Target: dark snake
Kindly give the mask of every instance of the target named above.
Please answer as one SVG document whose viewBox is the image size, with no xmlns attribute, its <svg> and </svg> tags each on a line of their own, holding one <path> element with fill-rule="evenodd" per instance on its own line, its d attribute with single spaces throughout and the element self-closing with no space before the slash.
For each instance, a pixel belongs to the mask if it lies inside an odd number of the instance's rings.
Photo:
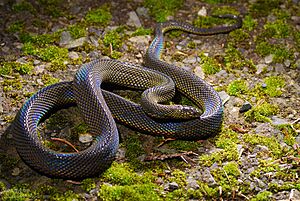
<svg viewBox="0 0 300 201">
<path fill-rule="evenodd" d="M 159 60 L 163 47 L 164 33 L 170 30 L 177 29 L 201 35 L 206 35 L 226 33 L 241 27 L 242 19 L 233 15 L 223 15 L 217 17 L 234 19 L 236 23 L 232 25 L 209 28 L 197 28 L 187 23 L 172 21 L 160 23 L 156 26 L 155 37 L 146 53 L 143 66 L 114 60 L 96 60 L 82 66 L 75 75 L 74 81 L 68 82 L 62 82 L 48 86 L 40 90 L 26 101 L 16 116 L 13 125 L 13 134 L 17 151 L 25 163 L 35 170 L 50 177 L 69 179 L 79 179 L 99 175 L 109 167 L 114 159 L 119 145 L 119 137 L 115 120 L 139 131 L 156 136 L 186 140 L 199 140 L 214 136 L 220 131 L 223 113 L 222 102 L 217 92 L 208 84 L 194 74 L 183 69 Z M 37 130 L 38 124 L 51 113 L 58 110 L 73 105 L 77 105 L 89 127 L 89 131 L 95 138 L 91 146 L 81 152 L 63 153 L 49 149 L 42 143 Z M 101 89 L 101 83 L 110 83 L 137 89 L 145 90 L 142 95 L 141 105 L 127 100 L 111 92 Z M 161 104 L 171 98 L 175 94 L 175 89 L 188 98 L 197 106 L 203 110 L 202 114 L 198 108 L 189 106 L 173 105 L 168 106 Z"/>
</svg>

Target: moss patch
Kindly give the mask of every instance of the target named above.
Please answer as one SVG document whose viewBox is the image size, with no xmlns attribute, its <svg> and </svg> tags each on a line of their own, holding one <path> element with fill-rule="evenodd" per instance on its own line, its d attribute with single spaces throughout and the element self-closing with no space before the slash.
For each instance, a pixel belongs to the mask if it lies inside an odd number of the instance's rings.
<svg viewBox="0 0 300 201">
<path fill-rule="evenodd" d="M 145 7 L 149 8 L 151 15 L 153 15 L 155 19 L 157 22 L 161 22 L 166 21 L 167 17 L 171 15 L 174 15 L 175 11 L 181 7 L 183 5 L 184 1 L 182 0 L 166 0 L 162 1 L 158 0 L 145 0 L 144 3 Z"/>
<path fill-rule="evenodd" d="M 110 6 L 108 4 L 104 4 L 104 5 L 100 7 L 97 9 L 92 10 L 87 13 L 85 17 L 86 22 L 90 24 L 101 26 L 107 26 L 110 21 L 112 17 L 110 10 Z"/>
<path fill-rule="evenodd" d="M 277 105 L 273 105 L 266 102 L 263 102 L 257 105 L 253 108 L 245 113 L 245 116 L 246 120 L 252 122 L 250 121 L 267 122 L 271 122 L 269 116 L 278 114 L 279 108 Z"/>
<path fill-rule="evenodd" d="M 267 77 L 264 79 L 264 83 L 267 85 L 265 86 L 267 87 L 263 88 L 264 93 L 272 97 L 280 96 L 282 94 L 282 90 L 281 89 L 285 86 L 285 82 L 283 78 L 278 76 L 269 76 L 271 77 Z"/>
<path fill-rule="evenodd" d="M 221 65 L 216 61 L 218 60 L 209 57 L 205 55 L 203 54 L 205 53 L 201 53 L 199 56 L 201 59 L 200 63 L 203 71 L 206 74 L 210 74 L 208 75 L 214 74 L 220 71 L 221 69 Z"/>
<path fill-rule="evenodd" d="M 244 80 L 235 80 L 231 82 L 227 87 L 227 93 L 230 95 L 234 96 L 238 96 L 242 94 L 244 94 L 249 90 L 248 87 L 248 83 Z"/>
</svg>

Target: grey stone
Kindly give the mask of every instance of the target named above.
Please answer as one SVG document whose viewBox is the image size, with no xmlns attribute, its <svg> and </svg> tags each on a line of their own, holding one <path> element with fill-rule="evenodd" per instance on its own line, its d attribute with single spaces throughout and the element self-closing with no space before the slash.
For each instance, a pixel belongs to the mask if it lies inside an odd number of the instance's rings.
<svg viewBox="0 0 300 201">
<path fill-rule="evenodd" d="M 75 60 L 79 58 L 79 56 L 77 52 L 71 51 L 73 52 L 70 52 L 68 53 L 68 57 L 73 60 Z"/>
<path fill-rule="evenodd" d="M 288 59 L 284 61 L 284 65 L 287 67 L 290 67 L 291 63 L 292 62 Z"/>
<path fill-rule="evenodd" d="M 271 118 L 272 122 L 273 125 L 277 125 L 288 124 L 288 121 L 284 119 L 282 119 L 276 116 L 272 116 Z"/>
<path fill-rule="evenodd" d="M 42 62 L 39 60 L 34 60 L 33 64 L 36 65 L 40 64 Z"/>
<path fill-rule="evenodd" d="M 230 99 L 230 95 L 229 95 L 224 91 L 220 91 L 222 92 L 218 92 L 219 95 L 222 101 L 222 102 L 224 106 L 229 99 Z"/>
<path fill-rule="evenodd" d="M 168 189 L 169 191 L 173 191 L 179 188 L 179 186 L 176 182 L 172 182 L 168 184 Z"/>
<path fill-rule="evenodd" d="M 87 40 L 87 39 L 86 37 L 82 37 L 80 38 L 79 38 L 75 40 L 70 41 L 69 43 L 64 46 L 65 48 L 72 49 L 74 48 L 83 46 L 84 42 L 88 41 Z"/>
<path fill-rule="evenodd" d="M 256 74 L 258 74 L 262 73 L 266 66 L 265 64 L 258 64 L 256 65 L 257 69 Z"/>
<path fill-rule="evenodd" d="M 240 113 L 243 113 L 249 111 L 252 107 L 252 105 L 247 101 L 246 101 L 239 110 Z"/>
<path fill-rule="evenodd" d="M 98 40 L 96 37 L 92 36 L 89 37 L 91 44 L 92 44 L 96 47 L 100 46 L 99 45 Z"/>
<path fill-rule="evenodd" d="M 195 56 L 191 56 L 186 58 L 182 61 L 183 63 L 192 64 L 197 62 L 197 58 Z"/>
<path fill-rule="evenodd" d="M 262 83 L 261 85 L 264 89 L 265 87 L 266 89 L 267 85 L 266 83 Z"/>
<path fill-rule="evenodd" d="M 46 67 L 46 65 L 42 64 L 43 65 L 39 65 L 35 66 L 34 70 L 36 74 L 40 74 L 43 73 Z"/>
<path fill-rule="evenodd" d="M 218 72 L 215 74 L 215 76 L 223 78 L 228 76 L 228 73 L 224 70 L 222 70 Z"/>
<path fill-rule="evenodd" d="M 0 96 L 0 113 L 4 113 L 2 112 L 4 111 L 2 101 L 3 103 L 3 98 L 4 97 Z M 0 134 L 0 136 L 1 136 L 1 135 Z"/>
<path fill-rule="evenodd" d="M 151 36 L 135 36 L 130 38 L 129 37 L 129 41 L 133 43 L 146 45 L 147 44 L 149 43 L 150 37 Z"/>
<path fill-rule="evenodd" d="M 64 46 L 71 42 L 73 40 L 71 34 L 70 35 L 69 31 L 63 31 L 61 34 L 61 36 L 59 44 L 60 46 Z"/>
<path fill-rule="evenodd" d="M 187 187 L 195 190 L 198 189 L 199 189 L 200 186 L 199 185 L 196 180 L 192 177 L 188 177 L 187 180 Z"/>
<path fill-rule="evenodd" d="M 147 8 L 143 7 L 138 7 L 136 10 L 137 14 L 140 16 L 142 16 L 146 18 L 150 18 L 149 15 L 149 10 Z"/>
<path fill-rule="evenodd" d="M 213 176 L 211 174 L 209 170 L 210 169 L 205 169 L 202 173 L 202 180 L 206 182 L 209 186 L 213 186 L 217 185 L 216 181 L 215 181 Z"/>
<path fill-rule="evenodd" d="M 285 72 L 285 68 L 284 68 L 283 64 L 281 64 L 277 63 L 275 66 L 275 70 L 277 73 L 281 73 Z"/>
<path fill-rule="evenodd" d="M 200 67 L 198 64 L 194 70 L 195 75 L 201 78 L 202 79 L 204 79 L 205 76 L 203 71 L 201 67 Z"/>
<path fill-rule="evenodd" d="M 93 141 L 93 136 L 89 134 L 81 134 L 79 137 L 79 141 L 82 143 L 89 143 Z"/>
<path fill-rule="evenodd" d="M 135 11 L 132 11 L 128 13 L 129 18 L 126 24 L 130 26 L 136 27 L 140 27 L 142 26 L 139 18 Z"/>
<path fill-rule="evenodd" d="M 198 13 L 198 16 L 207 16 L 207 9 L 204 7 L 203 7 L 198 11 L 197 15 Z"/>
<path fill-rule="evenodd" d="M 272 63 L 274 55 L 272 54 L 269 55 L 264 58 L 265 63 L 268 64 Z"/>
</svg>

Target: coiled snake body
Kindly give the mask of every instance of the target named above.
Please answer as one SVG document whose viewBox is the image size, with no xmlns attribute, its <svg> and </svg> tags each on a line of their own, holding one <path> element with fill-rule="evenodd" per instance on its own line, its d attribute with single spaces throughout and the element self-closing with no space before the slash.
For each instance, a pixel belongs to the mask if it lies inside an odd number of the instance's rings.
<svg viewBox="0 0 300 201">
<path fill-rule="evenodd" d="M 82 66 L 78 71 L 73 82 L 62 82 L 43 88 L 27 100 L 15 118 L 13 134 L 16 142 L 16 148 L 20 156 L 30 167 L 43 174 L 54 177 L 69 179 L 78 179 L 97 175 L 106 170 L 114 159 L 119 143 L 118 131 L 113 117 L 118 121 L 145 133 L 155 135 L 187 140 L 196 140 L 203 139 L 213 136 L 219 132 L 221 126 L 223 110 L 220 98 L 214 89 L 194 74 L 159 60 L 163 45 L 163 35 L 167 30 L 177 29 L 202 35 L 225 33 L 241 27 L 241 19 L 233 15 L 225 15 L 218 17 L 235 19 L 237 24 L 207 29 L 195 28 L 189 24 L 172 21 L 158 24 L 155 33 L 155 37 L 147 51 L 144 61 L 144 67 L 114 60 L 96 60 Z M 91 146 L 82 151 L 74 153 L 59 153 L 44 146 L 38 136 L 37 127 L 40 121 L 48 114 L 58 109 L 77 104 L 82 114 L 89 127 L 90 133 L 97 137 Z M 100 88 L 102 82 L 107 82 L 138 89 L 144 89 L 140 105 L 127 100 L 117 95 Z M 202 109 L 203 113 L 194 107 L 177 105 L 167 106 L 160 104 L 174 96 L 175 88 L 194 102 L 198 107 Z"/>
</svg>

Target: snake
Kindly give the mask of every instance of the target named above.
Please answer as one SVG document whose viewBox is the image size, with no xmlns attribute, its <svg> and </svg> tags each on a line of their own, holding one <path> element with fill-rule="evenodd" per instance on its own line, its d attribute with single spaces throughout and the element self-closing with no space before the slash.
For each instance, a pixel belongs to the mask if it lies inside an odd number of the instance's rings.
<svg viewBox="0 0 300 201">
<path fill-rule="evenodd" d="M 98 59 L 82 65 L 76 73 L 74 80 L 62 82 L 47 86 L 39 90 L 26 101 L 18 112 L 13 122 L 13 135 L 16 149 L 20 157 L 29 167 L 42 174 L 50 177 L 76 180 L 100 175 L 110 167 L 115 158 L 119 145 L 119 136 L 116 121 L 143 133 L 158 136 L 183 140 L 200 140 L 215 136 L 220 132 L 223 119 L 223 107 L 221 99 L 217 92 L 207 83 L 193 73 L 161 60 L 164 43 L 164 34 L 171 30 L 180 30 L 194 34 L 203 35 L 209 35 L 229 32 L 242 27 L 242 19 L 235 15 L 227 14 L 216 17 L 235 20 L 235 24 L 204 28 L 199 28 L 185 22 L 173 21 L 158 23 L 155 28 L 155 36 L 145 54 L 142 65 L 111 59 Z M 47 147 L 42 141 L 38 129 L 38 125 L 58 110 L 76 105 L 89 127 L 89 133 L 94 136 L 94 140 L 88 148 L 78 152 L 66 153 L 53 150 Z M 140 103 L 135 103 L 101 87 L 104 84 L 114 84 L 143 91 Z M 177 91 L 193 102 L 195 106 L 177 105 L 169 105 L 165 104 Z"/>
</svg>

